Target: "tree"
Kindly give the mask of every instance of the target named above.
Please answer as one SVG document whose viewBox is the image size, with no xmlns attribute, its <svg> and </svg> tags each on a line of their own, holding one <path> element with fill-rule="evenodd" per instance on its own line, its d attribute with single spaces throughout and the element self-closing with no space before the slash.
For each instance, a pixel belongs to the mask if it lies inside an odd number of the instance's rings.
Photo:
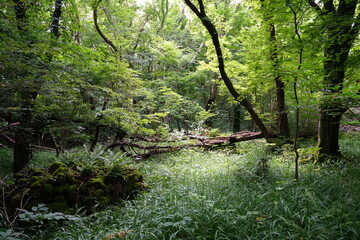
<svg viewBox="0 0 360 240">
<path fill-rule="evenodd" d="M 314 8 L 317 13 L 318 17 L 316 21 L 321 21 L 321 25 L 325 30 L 325 40 L 323 70 L 323 98 L 320 107 L 320 117 L 318 143 L 320 149 L 318 161 L 322 162 L 329 157 L 333 157 L 337 158 L 341 156 L 339 145 L 339 133 L 340 121 L 344 112 L 347 110 L 346 103 L 347 100 L 342 93 L 349 55 L 351 49 L 359 33 L 360 14 L 355 17 L 355 12 L 358 5 L 358 0 L 342 0 L 338 1 L 328 0 L 323 1 L 321 5 L 314 1 L 309 0 L 310 6 Z"/>
<path fill-rule="evenodd" d="M 245 96 L 241 96 L 238 91 L 234 87 L 232 82 L 228 76 L 225 69 L 224 59 L 218 33 L 215 26 L 207 15 L 205 9 L 205 7 L 202 0 L 198 0 L 198 8 L 189 0 L 185 0 L 185 2 L 201 21 L 204 26 L 207 30 L 211 37 L 216 53 L 218 61 L 218 66 L 220 73 L 221 77 L 229 91 L 236 101 L 239 101 L 242 106 L 247 110 L 256 124 L 259 128 L 265 138 L 268 139 L 270 138 L 270 134 L 267 129 L 263 122 L 255 111 L 251 103 Z"/>
<path fill-rule="evenodd" d="M 261 2 L 264 13 L 264 19 L 268 27 L 270 43 L 270 59 L 273 69 L 274 75 L 274 79 L 276 86 L 276 95 L 277 117 L 277 126 L 279 133 L 279 135 L 288 139 L 290 138 L 290 132 L 287 113 L 286 111 L 285 96 L 285 84 L 282 75 L 280 71 L 280 65 L 278 57 L 277 37 L 277 33 L 276 26 L 274 22 L 274 16 L 273 18 L 275 8 L 272 5 L 276 4 L 276 2 L 269 2 L 264 0 L 260 0 Z"/>
<path fill-rule="evenodd" d="M 13 172 L 16 173 L 20 171 L 29 163 L 32 153 L 31 147 L 31 143 L 32 131 L 31 133 L 32 115 L 33 103 L 37 96 L 36 86 L 32 85 L 27 88 L 23 88 L 19 87 L 18 92 L 20 96 L 20 110 L 19 125 L 15 134 L 14 151 L 13 149 L 14 161 Z M 29 36 L 27 36 L 28 19 L 26 10 L 29 6 L 29 2 L 23 2 L 18 0 L 14 0 L 14 8 L 16 19 L 16 23 L 18 31 L 19 36 L 24 39 Z M 24 71 L 25 76 L 17 76 L 20 77 L 28 77 L 32 78 L 31 73 Z M 34 58 L 34 56 L 29 56 L 29 58 Z M 24 56 L 21 56 L 22 59 Z"/>
</svg>

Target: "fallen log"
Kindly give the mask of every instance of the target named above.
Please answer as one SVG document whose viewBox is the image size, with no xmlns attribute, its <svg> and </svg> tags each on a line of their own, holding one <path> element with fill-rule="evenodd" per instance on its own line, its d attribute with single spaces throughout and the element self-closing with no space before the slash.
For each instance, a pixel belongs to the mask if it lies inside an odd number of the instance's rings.
<svg viewBox="0 0 360 240">
<path fill-rule="evenodd" d="M 110 150 L 118 147 L 128 156 L 133 157 L 137 159 L 145 159 L 150 157 L 154 155 L 175 151 L 186 148 L 193 148 L 200 147 L 204 148 L 225 147 L 241 141 L 246 141 L 261 138 L 263 137 L 262 133 L 258 132 L 251 132 L 245 131 L 247 132 L 240 132 L 233 134 L 229 136 L 211 137 L 202 137 L 197 139 L 199 143 L 193 144 L 186 144 L 174 146 L 169 146 L 150 145 L 146 146 L 132 142 L 120 141 L 110 144 L 105 150 Z M 147 152 L 134 154 L 129 151 L 124 147 L 140 149 L 143 150 L 148 150 Z"/>
</svg>

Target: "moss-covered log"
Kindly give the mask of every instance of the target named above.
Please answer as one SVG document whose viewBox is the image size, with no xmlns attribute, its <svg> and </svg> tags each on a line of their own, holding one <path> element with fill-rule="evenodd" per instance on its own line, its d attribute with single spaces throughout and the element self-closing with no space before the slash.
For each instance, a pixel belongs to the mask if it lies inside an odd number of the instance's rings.
<svg viewBox="0 0 360 240">
<path fill-rule="evenodd" d="M 42 203 L 46 204 L 49 209 L 53 211 L 58 211 L 69 214 L 74 213 L 76 209 L 83 208 L 89 213 L 94 211 L 95 207 L 102 208 L 110 204 L 126 199 L 133 199 L 136 194 L 144 189 L 142 174 L 138 170 L 124 166 L 116 165 L 109 169 L 104 168 L 84 169 L 81 170 L 76 167 L 59 162 L 55 162 L 49 168 L 35 168 L 24 171 L 16 175 L 14 183 L 5 187 L 5 200 L 5 204 L 9 211 L 14 211 L 23 203 L 27 202 L 25 210 Z"/>
</svg>

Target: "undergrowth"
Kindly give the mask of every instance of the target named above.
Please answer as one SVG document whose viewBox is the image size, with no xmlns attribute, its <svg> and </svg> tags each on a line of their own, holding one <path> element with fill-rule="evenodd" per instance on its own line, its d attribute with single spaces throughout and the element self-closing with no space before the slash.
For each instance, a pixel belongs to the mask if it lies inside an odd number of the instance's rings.
<svg viewBox="0 0 360 240">
<path fill-rule="evenodd" d="M 154 157 L 143 162 L 133 163 L 144 174 L 150 190 L 133 201 L 126 202 L 124 207 L 113 206 L 104 211 L 82 218 L 78 221 L 48 226 L 28 239 L 87 239 L 137 239 L 282 239 L 360 239 L 360 161 L 342 162 L 334 164 L 314 165 L 306 162 L 300 166 L 300 181 L 293 180 L 293 155 L 288 145 L 280 152 L 269 152 L 263 141 L 257 140 L 238 144 L 236 150 L 217 152 L 213 151 L 189 150 Z"/>
</svg>

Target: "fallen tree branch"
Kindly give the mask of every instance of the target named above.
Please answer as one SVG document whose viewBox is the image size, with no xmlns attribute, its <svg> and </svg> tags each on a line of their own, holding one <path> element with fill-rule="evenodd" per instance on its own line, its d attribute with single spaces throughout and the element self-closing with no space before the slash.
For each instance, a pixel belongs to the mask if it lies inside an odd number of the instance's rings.
<svg viewBox="0 0 360 240">
<path fill-rule="evenodd" d="M 108 146 L 105 150 L 110 150 L 119 147 L 122 151 L 126 153 L 127 156 L 133 157 L 137 159 L 146 159 L 154 155 L 180 150 L 186 148 L 193 148 L 200 147 L 204 148 L 225 147 L 241 141 L 246 141 L 260 138 L 264 138 L 263 137 L 262 133 L 258 132 L 239 132 L 229 136 L 217 137 L 200 137 L 196 139 L 200 140 L 195 144 L 186 144 L 175 146 L 166 146 L 152 145 L 146 146 L 135 143 L 123 141 L 116 142 Z M 144 150 L 149 150 L 142 154 L 136 153 L 138 154 L 132 154 L 128 151 L 127 151 L 125 147 L 129 147 Z"/>
<path fill-rule="evenodd" d="M 20 122 L 15 122 L 17 123 L 12 123 L 5 126 L 1 126 L 0 129 L 0 134 L 1 134 L 6 131 L 20 124 L 18 123 Z"/>
</svg>

